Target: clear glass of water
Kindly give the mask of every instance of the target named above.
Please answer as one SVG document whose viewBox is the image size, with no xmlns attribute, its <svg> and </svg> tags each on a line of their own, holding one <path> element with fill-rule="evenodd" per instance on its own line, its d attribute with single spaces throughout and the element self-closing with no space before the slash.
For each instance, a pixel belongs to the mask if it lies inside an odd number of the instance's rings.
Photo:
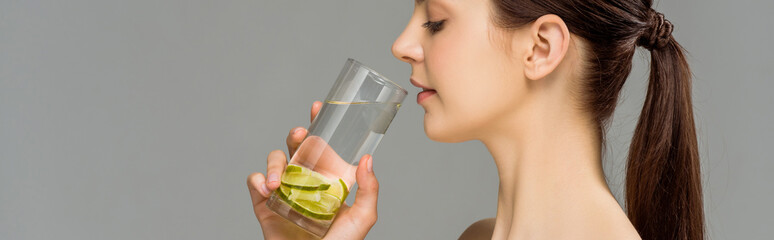
<svg viewBox="0 0 774 240">
<path fill-rule="evenodd" d="M 288 165 L 281 177 L 281 186 L 271 196 L 267 203 L 268 208 L 309 232 L 320 237 L 324 236 L 355 182 L 355 174 L 359 160 L 364 155 L 373 153 L 391 123 L 407 93 L 405 89 L 357 61 L 350 58 L 346 62 L 337 79 L 326 98 L 322 108 L 310 125 L 308 134 L 290 160 Z"/>
</svg>

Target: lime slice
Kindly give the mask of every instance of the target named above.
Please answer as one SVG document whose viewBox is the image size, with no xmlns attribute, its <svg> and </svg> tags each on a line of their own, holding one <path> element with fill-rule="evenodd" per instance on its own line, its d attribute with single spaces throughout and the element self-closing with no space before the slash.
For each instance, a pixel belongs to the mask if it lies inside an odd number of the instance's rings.
<svg viewBox="0 0 774 240">
<path fill-rule="evenodd" d="M 303 167 L 296 165 L 290 164 L 286 167 L 285 172 L 301 172 L 305 169 Z"/>
<path fill-rule="evenodd" d="M 341 178 L 337 181 L 332 181 L 320 174 L 304 167 L 290 164 L 286 169 L 281 179 L 281 185 L 277 192 L 280 198 L 287 203 L 297 212 L 309 218 L 321 220 L 331 220 L 349 193 L 346 183 Z"/>
<path fill-rule="evenodd" d="M 299 213 L 307 217 L 322 220 L 329 220 L 333 218 L 340 205 L 339 199 L 335 198 L 335 197 L 325 193 L 318 195 L 321 197 L 320 201 L 299 200 L 293 201 L 289 201 L 289 205 L 295 210 Z M 290 191 L 294 191 L 294 189 Z"/>
<path fill-rule="evenodd" d="M 321 191 L 314 191 L 294 189 L 284 186 L 280 186 L 280 188 L 277 192 L 280 198 L 287 203 L 297 212 L 307 217 L 322 220 L 328 220 L 332 219 L 341 204 L 340 200 L 336 197 Z"/>
<path fill-rule="evenodd" d="M 325 193 L 329 194 L 335 197 L 340 200 L 342 204 L 346 198 L 347 197 L 349 192 L 348 188 L 346 184 L 342 179 L 338 179 L 338 184 L 334 183 L 331 184 L 331 187 L 326 190 Z"/>
<path fill-rule="evenodd" d="M 281 186 L 280 191 L 284 191 L 285 198 L 291 201 L 305 200 L 308 201 L 321 201 L 323 197 L 322 194 L 328 195 L 335 198 L 339 200 L 339 203 L 343 203 L 343 201 L 348 193 L 347 189 L 345 184 L 332 184 L 330 188 L 326 191 L 294 189 L 286 186 Z"/>
<path fill-rule="evenodd" d="M 280 198 L 287 202 L 288 200 L 288 196 L 290 195 L 291 189 L 288 187 L 281 185 L 280 186 L 277 192 Z"/>
<path fill-rule="evenodd" d="M 306 190 L 326 190 L 330 188 L 331 184 L 327 183 L 325 179 L 317 174 L 311 174 L 303 172 L 286 172 L 282 175 L 281 184 L 288 187 L 295 189 Z"/>
<path fill-rule="evenodd" d="M 322 191 L 310 190 L 290 189 L 290 193 L 287 196 L 288 200 L 293 201 L 303 200 L 306 201 L 312 201 L 316 202 L 321 200 L 321 194 L 323 193 Z"/>
</svg>

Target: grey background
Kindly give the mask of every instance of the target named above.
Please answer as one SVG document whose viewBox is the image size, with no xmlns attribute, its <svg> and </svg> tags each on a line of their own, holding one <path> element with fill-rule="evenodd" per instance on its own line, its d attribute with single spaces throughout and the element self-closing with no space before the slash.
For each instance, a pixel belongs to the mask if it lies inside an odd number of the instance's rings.
<svg viewBox="0 0 774 240">
<path fill-rule="evenodd" d="M 284 139 L 290 127 L 307 126 L 310 103 L 323 98 L 347 57 L 354 57 L 408 88 L 410 66 L 391 57 L 390 46 L 404 28 L 413 10 L 413 0 L 389 1 L 146 0 L 120 1 L 106 0 L 34 1 L 0 0 L 0 239 L 261 239 L 260 228 L 252 212 L 245 179 L 252 172 L 265 170 L 265 156 L 273 149 L 285 149 Z M 690 62 L 695 74 L 694 103 L 703 167 L 708 232 L 712 239 L 771 239 L 774 195 L 771 155 L 774 112 L 772 90 L 774 26 L 772 1 L 682 0 L 661 2 L 657 7 L 676 25 L 675 36 L 690 52 Z M 422 109 L 413 101 L 417 88 L 410 88 L 409 96 L 375 155 L 374 169 L 381 182 L 380 218 L 368 239 L 454 239 L 472 222 L 495 215 L 497 180 L 492 158 L 479 142 L 448 144 L 432 142 L 422 132 Z M 605 168 L 614 192 L 621 197 L 624 159 L 644 97 L 648 62 L 647 54 L 638 55 L 611 128 Z"/>
</svg>

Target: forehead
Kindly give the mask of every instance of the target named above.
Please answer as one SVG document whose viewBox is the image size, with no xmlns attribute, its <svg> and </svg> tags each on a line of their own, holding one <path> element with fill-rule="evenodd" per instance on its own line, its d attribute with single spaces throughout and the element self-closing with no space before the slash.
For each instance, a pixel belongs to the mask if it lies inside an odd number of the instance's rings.
<svg viewBox="0 0 774 240">
<path fill-rule="evenodd" d="M 430 6 L 435 6 L 449 10 L 454 8 L 465 9 L 469 8 L 474 5 L 477 5 L 481 3 L 485 3 L 488 1 L 471 1 L 449 0 L 415 0 L 415 7 L 418 7 L 424 3 L 429 8 L 433 8 Z"/>
</svg>

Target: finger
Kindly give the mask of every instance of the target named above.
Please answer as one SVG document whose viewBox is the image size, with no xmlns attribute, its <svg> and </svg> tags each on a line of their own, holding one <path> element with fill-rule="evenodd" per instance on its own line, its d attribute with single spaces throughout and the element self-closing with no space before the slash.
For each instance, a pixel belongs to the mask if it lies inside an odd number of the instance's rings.
<svg viewBox="0 0 774 240">
<path fill-rule="evenodd" d="M 253 207 L 262 202 L 270 196 L 271 192 L 267 187 L 265 183 L 265 179 L 263 174 L 255 172 L 249 175 L 247 179 L 247 184 L 252 201 Z"/>
<path fill-rule="evenodd" d="M 274 150 L 268 155 L 267 160 L 267 173 L 268 177 L 266 181 L 267 188 L 272 191 L 278 188 L 280 184 L 280 175 L 284 170 L 287 163 L 286 157 L 284 152 L 280 150 Z"/>
<path fill-rule="evenodd" d="M 373 158 L 369 155 L 364 155 L 361 159 L 356 172 L 356 176 L 358 187 L 356 194 L 356 198 L 351 208 L 357 214 L 359 219 L 371 226 L 377 221 L 377 204 L 379 185 L 373 171 Z"/>
<path fill-rule="evenodd" d="M 311 113 L 311 117 L 310 121 L 313 121 L 319 112 L 322 107 L 323 103 L 319 101 L 315 101 L 312 106 Z"/>
<path fill-rule="evenodd" d="M 290 157 L 292 158 L 292 157 L 303 140 L 307 134 L 307 130 L 302 127 L 298 127 L 291 129 L 286 139 L 286 143 L 288 148 Z"/>
</svg>

